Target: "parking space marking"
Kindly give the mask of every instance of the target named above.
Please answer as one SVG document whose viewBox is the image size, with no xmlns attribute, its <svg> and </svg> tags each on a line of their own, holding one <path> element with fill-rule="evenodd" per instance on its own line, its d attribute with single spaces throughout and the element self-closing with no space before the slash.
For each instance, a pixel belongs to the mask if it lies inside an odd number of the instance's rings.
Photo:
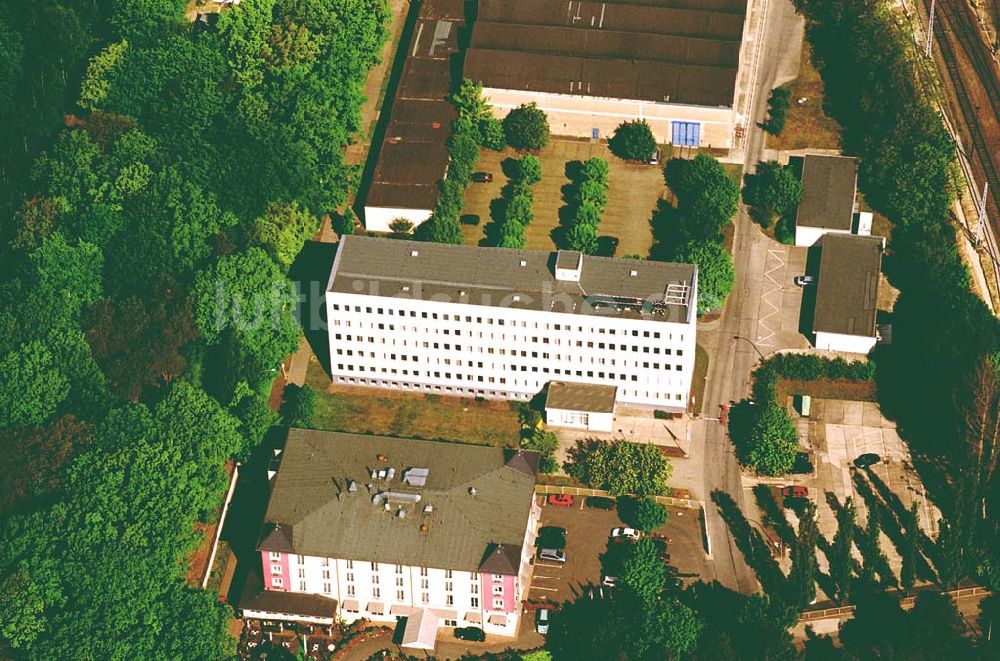
<svg viewBox="0 0 1000 661">
<path fill-rule="evenodd" d="M 550 591 L 558 591 L 558 589 L 556 588 L 537 586 L 532 585 L 529 589 L 539 590 Z"/>
<path fill-rule="evenodd" d="M 784 258 L 786 254 L 785 249 L 768 249 L 768 255 L 766 263 L 770 263 L 772 257 L 778 261 L 775 265 L 765 269 L 763 286 L 771 286 L 761 294 L 761 313 L 764 306 L 769 306 L 769 310 L 758 317 L 757 344 L 764 346 L 774 346 L 773 340 L 777 331 L 765 322 L 773 316 L 781 313 L 781 307 L 770 300 L 771 296 L 776 293 L 779 295 L 779 303 L 782 289 L 781 283 L 773 277 L 773 273 L 785 267 L 786 263 Z M 780 317 L 776 323 L 780 324 Z"/>
<path fill-rule="evenodd" d="M 562 565 L 536 563 L 535 566 L 538 567 L 542 567 L 556 569 L 562 569 Z"/>
</svg>

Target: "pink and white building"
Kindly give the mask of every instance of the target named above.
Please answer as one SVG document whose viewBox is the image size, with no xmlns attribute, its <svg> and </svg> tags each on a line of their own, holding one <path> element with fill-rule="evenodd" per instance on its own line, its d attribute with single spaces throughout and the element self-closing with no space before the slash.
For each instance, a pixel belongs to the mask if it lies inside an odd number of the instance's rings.
<svg viewBox="0 0 1000 661">
<path fill-rule="evenodd" d="M 515 637 L 528 581 L 540 509 L 533 495 L 538 462 L 536 453 L 480 446 L 291 429 L 271 479 L 271 493 L 259 544 L 265 597 L 293 593 L 337 602 L 335 618 L 349 622 L 362 618 L 390 623 L 407 617 L 403 646 L 431 649 L 438 627 L 477 626 L 492 634 Z M 249 616 L 328 623 L 309 614 L 282 613 L 250 608 Z"/>
</svg>

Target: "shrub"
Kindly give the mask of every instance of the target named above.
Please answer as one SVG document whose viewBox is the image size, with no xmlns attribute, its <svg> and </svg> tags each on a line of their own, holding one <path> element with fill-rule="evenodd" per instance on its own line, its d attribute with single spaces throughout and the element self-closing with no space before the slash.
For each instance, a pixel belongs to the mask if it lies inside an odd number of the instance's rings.
<svg viewBox="0 0 1000 661">
<path fill-rule="evenodd" d="M 621 123 L 616 129 L 614 134 L 609 141 L 609 149 L 617 156 L 626 160 L 632 160 L 647 161 L 656 151 L 657 145 L 650 126 L 645 120 L 635 120 Z"/>
<path fill-rule="evenodd" d="M 762 123 L 762 128 L 767 132 L 773 135 L 777 136 L 781 134 L 785 125 L 790 98 L 790 90 L 783 88 L 774 88 L 768 101 L 769 109 L 769 119 Z"/>
<path fill-rule="evenodd" d="M 555 433 L 536 428 L 531 435 L 525 438 L 521 442 L 521 448 L 539 452 L 541 456 L 540 458 L 539 469 L 545 473 L 552 473 L 556 471 L 558 467 L 555 459 L 555 451 L 558 446 L 558 438 Z"/>
<path fill-rule="evenodd" d="M 412 237 L 414 229 L 413 223 L 408 219 L 400 217 L 392 220 L 389 225 L 392 238 L 408 239 Z"/>
<path fill-rule="evenodd" d="M 531 186 L 537 183 L 541 180 L 542 170 L 540 160 L 535 156 L 528 154 L 521 158 L 519 162 L 518 183 L 527 186 Z"/>
<path fill-rule="evenodd" d="M 624 441 L 609 441 L 588 440 L 578 442 L 569 452 L 569 462 L 566 469 L 569 474 L 591 488 L 608 490 L 614 495 L 665 495 L 668 491 L 667 482 L 672 472 L 671 464 L 655 445 L 631 443 Z"/>
<path fill-rule="evenodd" d="M 758 401 L 755 406 L 745 401 L 730 410 L 729 423 L 729 433 L 736 447 L 738 457 L 743 464 L 750 466 L 762 474 L 772 476 L 784 475 L 791 470 L 795 462 L 798 450 L 798 438 L 796 429 L 785 407 L 774 401 Z"/>
<path fill-rule="evenodd" d="M 607 186 L 606 182 L 592 179 L 584 179 L 576 185 L 575 193 L 576 203 L 581 206 L 591 205 L 602 212 L 607 202 Z"/>
<path fill-rule="evenodd" d="M 619 518 L 627 525 L 643 531 L 652 531 L 664 525 L 668 518 L 668 513 L 665 507 L 651 498 L 633 498 L 629 497 L 617 499 Z"/>
<path fill-rule="evenodd" d="M 289 384 L 285 386 L 280 414 L 284 424 L 289 427 L 312 428 L 314 423 L 316 400 L 316 393 L 309 385 L 300 386 L 295 384 Z"/>
<path fill-rule="evenodd" d="M 549 127 L 547 118 L 544 112 L 533 103 L 530 103 L 511 110 L 503 121 L 503 127 L 507 142 L 511 147 L 521 150 L 538 150 L 545 146 L 549 139 Z"/>
<path fill-rule="evenodd" d="M 505 145 L 506 140 L 502 122 L 496 117 L 490 116 L 491 117 L 480 118 L 478 126 L 479 130 L 480 144 L 484 147 L 496 151 L 502 150 Z"/>
<path fill-rule="evenodd" d="M 654 410 L 653 415 L 655 419 L 671 419 L 672 417 L 671 413 L 661 410 Z"/>
<path fill-rule="evenodd" d="M 802 190 L 802 183 L 789 166 L 784 166 L 774 160 L 758 164 L 756 172 L 745 175 L 742 196 L 745 203 L 750 206 L 750 216 L 763 227 L 770 227 L 776 215 L 784 217 L 795 208 L 801 198 Z"/>
<path fill-rule="evenodd" d="M 598 248 L 598 237 L 594 226 L 586 223 L 582 223 L 573 225 L 566 234 L 566 244 L 569 250 L 575 250 L 588 255 L 592 255 L 596 253 Z"/>
<path fill-rule="evenodd" d="M 698 314 L 704 314 L 709 311 L 719 309 L 723 306 L 735 283 L 735 272 L 731 256 L 720 244 L 712 241 L 704 242 L 690 241 L 676 249 L 675 258 L 679 262 L 696 264 L 698 268 Z"/>
</svg>

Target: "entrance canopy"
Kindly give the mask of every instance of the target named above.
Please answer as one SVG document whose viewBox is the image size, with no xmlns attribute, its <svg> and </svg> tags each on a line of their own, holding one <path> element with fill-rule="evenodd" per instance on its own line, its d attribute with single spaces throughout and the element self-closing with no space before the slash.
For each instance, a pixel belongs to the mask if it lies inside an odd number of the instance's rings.
<svg viewBox="0 0 1000 661">
<path fill-rule="evenodd" d="M 436 634 L 441 619 L 429 609 L 424 608 L 407 617 L 407 621 L 404 629 L 401 646 L 407 648 L 429 650 L 433 650 L 435 646 Z"/>
</svg>

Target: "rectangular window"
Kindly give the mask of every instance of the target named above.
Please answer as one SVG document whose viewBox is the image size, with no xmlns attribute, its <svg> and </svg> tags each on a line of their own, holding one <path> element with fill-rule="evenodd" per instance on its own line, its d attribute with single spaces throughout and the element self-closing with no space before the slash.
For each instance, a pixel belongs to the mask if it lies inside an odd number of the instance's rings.
<svg viewBox="0 0 1000 661">
<path fill-rule="evenodd" d="M 270 558 L 273 560 L 280 560 L 281 558 L 281 553 L 279 552 L 274 551 L 270 552 Z"/>
<path fill-rule="evenodd" d="M 477 597 L 472 597 L 470 600 L 470 607 L 474 608 L 478 608 L 479 606 L 479 598 Z"/>
<path fill-rule="evenodd" d="M 349 582 L 353 582 L 355 578 L 353 572 L 348 572 L 346 575 L 346 580 Z"/>
<path fill-rule="evenodd" d="M 279 575 L 282 574 L 282 569 L 281 565 L 272 565 L 271 568 L 271 573 Z"/>
<path fill-rule="evenodd" d="M 328 594 L 332 591 L 330 582 L 324 582 L 323 585 L 323 592 Z"/>
<path fill-rule="evenodd" d="M 426 591 L 421 594 L 421 599 L 422 603 L 429 603 L 429 595 Z"/>
<path fill-rule="evenodd" d="M 283 586 L 283 578 L 279 577 L 272 577 L 271 582 L 272 587 L 277 587 L 279 588 Z"/>
<path fill-rule="evenodd" d="M 502 597 L 500 598 L 494 598 L 493 601 L 493 608 L 496 609 L 503 609 L 504 607 L 504 601 Z"/>
<path fill-rule="evenodd" d="M 376 586 L 372 588 L 372 597 L 378 599 L 376 598 L 380 598 L 380 588 Z"/>
<path fill-rule="evenodd" d="M 298 578 L 305 578 L 305 569 L 303 568 L 299 568 L 298 571 Z"/>
<path fill-rule="evenodd" d="M 445 587 L 446 591 L 450 592 L 453 591 L 453 584 L 451 581 L 447 581 L 449 582 L 446 582 Z"/>
<path fill-rule="evenodd" d="M 355 586 L 351 585 L 347 585 L 349 586 L 346 586 L 346 591 L 348 596 L 355 596 Z"/>
<path fill-rule="evenodd" d="M 395 565 L 395 573 L 397 574 L 401 574 L 403 573 L 403 569 L 402 565 Z"/>
<path fill-rule="evenodd" d="M 346 568 L 349 569 L 353 569 L 354 565 L 352 560 L 347 560 L 346 563 Z"/>
<path fill-rule="evenodd" d="M 297 563 L 301 565 L 305 563 L 305 557 L 302 555 L 297 555 Z"/>
<path fill-rule="evenodd" d="M 401 577 L 397 577 L 396 580 L 396 586 L 398 587 L 402 587 L 404 583 L 403 582 L 403 578 Z"/>
<path fill-rule="evenodd" d="M 371 562 L 371 570 L 373 571 L 377 571 L 379 570 L 379 566 L 377 562 Z"/>
<path fill-rule="evenodd" d="M 493 594 L 496 595 L 502 595 L 504 591 L 503 584 L 498 584 L 500 585 L 494 585 L 493 588 Z"/>
<path fill-rule="evenodd" d="M 404 591 L 402 590 L 397 590 L 396 595 L 396 599 L 401 602 L 404 598 Z"/>
<path fill-rule="evenodd" d="M 449 594 L 447 595 L 446 596 L 446 605 L 451 606 L 455 605 L 454 604 L 454 599 L 453 595 Z"/>
<path fill-rule="evenodd" d="M 306 591 L 306 582 L 304 581 L 299 581 L 299 591 L 303 592 Z"/>
<path fill-rule="evenodd" d="M 450 579 L 451 578 L 453 573 L 452 570 L 448 569 L 449 570 L 445 570 L 445 577 Z"/>
<path fill-rule="evenodd" d="M 421 579 L 421 588 L 424 589 L 428 589 L 429 585 L 428 579 Z"/>
<path fill-rule="evenodd" d="M 322 578 L 325 579 L 330 579 L 330 571 L 327 569 L 323 570 L 322 571 Z"/>
</svg>

